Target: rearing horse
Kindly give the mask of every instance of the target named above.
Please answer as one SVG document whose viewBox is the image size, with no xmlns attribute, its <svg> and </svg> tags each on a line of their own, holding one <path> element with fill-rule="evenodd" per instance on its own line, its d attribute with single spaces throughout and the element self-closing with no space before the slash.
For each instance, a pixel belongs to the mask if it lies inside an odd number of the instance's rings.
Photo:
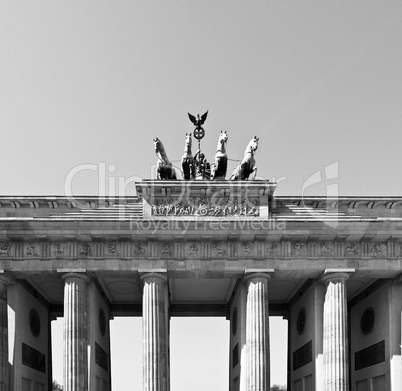
<svg viewBox="0 0 402 391">
<path fill-rule="evenodd" d="M 221 131 L 217 146 L 217 151 L 215 157 L 215 161 L 213 174 L 211 176 L 211 180 L 225 180 L 227 169 L 227 160 L 228 162 L 226 151 L 226 145 L 228 138 L 226 131 Z"/>
<path fill-rule="evenodd" d="M 254 178 L 256 173 L 257 167 L 255 167 L 255 162 L 254 155 L 258 147 L 258 143 L 259 139 L 256 135 L 251 141 L 250 141 L 245 150 L 243 159 L 234 170 L 230 179 L 233 180 L 247 180 L 252 173 L 254 173 Z"/>
<path fill-rule="evenodd" d="M 191 147 L 192 145 L 192 140 L 191 133 L 187 134 L 186 135 L 185 140 L 185 144 L 184 153 L 182 157 L 182 169 L 183 177 L 185 180 L 189 180 L 197 178 L 196 177 L 196 167 L 194 159 L 192 155 Z"/>
<path fill-rule="evenodd" d="M 161 141 L 157 137 L 153 139 L 154 143 L 154 146 L 157 157 L 158 155 L 157 168 L 157 179 L 166 180 L 175 180 L 177 179 L 175 171 L 166 154 L 165 149 Z"/>
</svg>

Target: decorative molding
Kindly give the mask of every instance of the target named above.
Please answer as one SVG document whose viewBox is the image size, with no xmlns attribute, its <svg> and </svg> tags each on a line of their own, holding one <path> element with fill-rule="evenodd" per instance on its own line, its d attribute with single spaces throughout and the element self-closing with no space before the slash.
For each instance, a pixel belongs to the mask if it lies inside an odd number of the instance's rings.
<svg viewBox="0 0 402 391">
<path fill-rule="evenodd" d="M 0 257 L 8 257 L 10 256 L 11 248 L 12 248 L 10 243 L 3 243 L 5 244 L 0 244 Z"/>
<path fill-rule="evenodd" d="M 199 248 L 197 244 L 191 244 L 189 247 L 187 254 L 188 257 L 195 256 L 193 257 L 199 256 Z"/>
<path fill-rule="evenodd" d="M 333 256 L 334 255 L 333 246 L 332 244 L 325 242 L 321 242 L 320 245 L 320 256 L 325 257 L 329 256 Z"/>
<path fill-rule="evenodd" d="M 279 256 L 279 252 L 280 246 L 277 244 L 279 243 L 271 242 L 273 243 L 269 243 L 267 247 L 266 245 L 267 250 L 266 251 L 267 257 L 277 257 Z"/>
<path fill-rule="evenodd" d="M 81 246 L 79 254 L 80 257 L 84 257 L 85 258 L 91 255 L 91 246 L 89 244 L 85 243 L 83 244 L 81 244 Z"/>
<path fill-rule="evenodd" d="M 137 243 L 133 243 L 134 247 L 134 251 L 133 249 L 134 256 L 138 257 L 143 256 L 146 254 L 146 250 L 143 246 L 141 242 Z"/>
<path fill-rule="evenodd" d="M 55 257 L 61 257 L 65 255 L 67 255 L 64 248 L 64 244 L 60 243 L 57 243 L 53 244 L 53 253 Z"/>
<path fill-rule="evenodd" d="M 307 255 L 307 251 L 305 243 L 303 243 L 299 241 L 300 242 L 296 242 L 293 246 L 294 252 L 294 256 L 299 257 L 297 256 L 304 257 Z"/>
<path fill-rule="evenodd" d="M 350 245 L 346 247 L 345 251 L 345 255 L 348 256 L 354 256 L 352 257 L 359 255 L 360 251 L 360 246 L 356 243 L 351 243 Z"/>
<path fill-rule="evenodd" d="M 24 253 L 28 256 L 34 257 L 38 257 L 39 255 L 37 251 L 37 246 L 35 245 L 28 245 L 26 248 L 26 253 Z"/>
<path fill-rule="evenodd" d="M 106 244 L 107 254 L 108 255 L 112 255 L 116 256 L 119 255 L 118 249 L 117 248 L 117 244 L 114 242 Z"/>
<path fill-rule="evenodd" d="M 172 255 L 172 250 L 170 244 L 171 243 L 162 242 L 164 243 L 161 243 L 160 255 L 163 257 L 171 257 Z"/>
<path fill-rule="evenodd" d="M 220 242 L 218 242 L 213 244 L 214 252 L 215 253 L 214 255 L 218 257 L 222 256 L 222 257 L 226 255 L 226 249 L 222 247 Z"/>
</svg>

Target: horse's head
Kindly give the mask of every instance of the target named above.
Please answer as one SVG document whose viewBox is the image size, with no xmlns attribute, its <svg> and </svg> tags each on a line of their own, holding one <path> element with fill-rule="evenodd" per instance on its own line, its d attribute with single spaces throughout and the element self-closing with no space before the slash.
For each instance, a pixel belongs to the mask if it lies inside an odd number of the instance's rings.
<svg viewBox="0 0 402 391">
<path fill-rule="evenodd" d="M 252 140 L 249 143 L 246 148 L 245 153 L 245 154 L 248 153 L 254 154 L 258 147 L 258 143 L 259 139 L 257 136 L 254 136 Z"/>
<path fill-rule="evenodd" d="M 185 140 L 185 144 L 184 151 L 190 153 L 191 151 L 192 141 L 192 137 L 191 133 L 186 133 Z"/>
<path fill-rule="evenodd" d="M 186 134 L 188 133 L 186 133 L 185 142 L 187 146 L 188 144 L 191 145 L 192 143 L 192 137 L 191 133 Z"/>
<path fill-rule="evenodd" d="M 156 137 L 153 139 L 154 143 L 154 148 L 156 153 L 158 153 L 160 151 L 162 144 L 160 140 Z"/>
<path fill-rule="evenodd" d="M 224 143 L 227 142 L 228 138 L 227 131 L 221 131 L 220 134 L 219 140 Z"/>
</svg>

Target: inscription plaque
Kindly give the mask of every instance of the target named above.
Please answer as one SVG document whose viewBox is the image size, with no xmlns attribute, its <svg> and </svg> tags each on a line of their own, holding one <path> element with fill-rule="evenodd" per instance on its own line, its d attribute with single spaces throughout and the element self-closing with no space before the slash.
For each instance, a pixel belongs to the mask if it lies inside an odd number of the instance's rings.
<svg viewBox="0 0 402 391">
<path fill-rule="evenodd" d="M 107 372 L 108 372 L 108 366 L 109 368 L 108 361 L 108 356 L 107 352 L 102 349 L 100 345 L 98 345 L 95 341 L 95 363 L 98 365 Z"/>
<path fill-rule="evenodd" d="M 359 351 L 355 353 L 355 371 L 380 363 L 385 361 L 385 340 L 382 341 Z"/>
<path fill-rule="evenodd" d="M 171 198 L 167 200 L 165 199 L 156 199 L 151 206 L 152 215 L 155 216 L 249 216 L 258 217 L 260 210 L 259 200 L 257 199 L 251 201 L 247 198 L 230 198 L 226 197 L 221 199 L 217 197 L 182 197 L 177 199 Z"/>
<path fill-rule="evenodd" d="M 311 362 L 312 362 L 312 341 L 309 341 L 309 342 L 297 350 L 293 353 L 293 370 L 295 370 Z"/>
<path fill-rule="evenodd" d="M 22 343 L 22 364 L 31 368 L 38 371 L 45 373 L 45 356 L 44 354 L 29 346 L 24 343 Z"/>
</svg>

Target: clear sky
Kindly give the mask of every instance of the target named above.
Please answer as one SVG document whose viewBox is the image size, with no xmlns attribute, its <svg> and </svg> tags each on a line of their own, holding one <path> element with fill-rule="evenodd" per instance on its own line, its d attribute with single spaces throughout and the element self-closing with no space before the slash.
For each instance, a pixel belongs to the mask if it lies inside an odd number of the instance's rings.
<svg viewBox="0 0 402 391">
<path fill-rule="evenodd" d="M 259 177 L 278 179 L 278 195 L 327 194 L 329 184 L 336 184 L 340 195 L 401 195 L 399 169 L 402 165 L 401 143 L 402 117 L 402 3 L 398 1 L 218 1 L 54 1 L 2 0 L 0 4 L 0 64 L 1 194 L 64 194 L 66 178 L 72 170 L 86 163 L 99 167 L 105 164 L 107 178 L 149 178 L 156 160 L 151 139 L 156 136 L 162 140 L 171 161 L 178 161 L 183 153 L 185 133 L 194 129 L 186 113 L 201 114 L 209 110 L 202 147 L 208 160 L 212 162 L 220 130 L 228 131 L 229 172 L 241 157 L 248 142 L 255 134 L 260 138 L 256 159 Z M 99 171 L 78 171 L 72 180 L 73 194 L 117 193 L 110 187 L 99 189 Z M 335 165 L 336 172 L 326 176 L 325 168 Z M 129 187 L 118 195 L 133 194 L 133 185 Z M 126 385 L 115 383 L 114 390 L 126 390 Z M 322 180 L 310 180 L 318 171 Z M 189 389 L 183 384 L 174 391 Z M 172 382 L 177 377 L 173 365 Z M 222 390 L 209 385 L 210 390 Z"/>
</svg>

